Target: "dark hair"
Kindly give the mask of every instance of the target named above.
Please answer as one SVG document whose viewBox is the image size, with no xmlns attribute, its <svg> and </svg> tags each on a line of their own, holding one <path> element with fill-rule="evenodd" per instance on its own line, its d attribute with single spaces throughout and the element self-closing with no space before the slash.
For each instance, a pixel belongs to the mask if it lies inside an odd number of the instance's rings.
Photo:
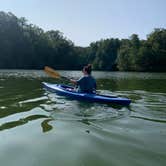
<svg viewBox="0 0 166 166">
<path fill-rule="evenodd" d="M 85 65 L 83 69 L 90 75 L 92 70 L 92 65 L 90 64 L 89 63 L 86 67 Z"/>
</svg>

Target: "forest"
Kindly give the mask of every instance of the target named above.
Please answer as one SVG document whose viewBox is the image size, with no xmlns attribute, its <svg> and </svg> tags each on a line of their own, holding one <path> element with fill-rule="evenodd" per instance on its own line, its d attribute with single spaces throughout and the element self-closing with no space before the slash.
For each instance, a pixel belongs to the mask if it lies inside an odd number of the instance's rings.
<svg viewBox="0 0 166 166">
<path fill-rule="evenodd" d="M 149 34 L 147 36 L 146 40 L 141 40 L 137 34 L 133 34 L 127 39 L 109 38 L 105 39 L 101 39 L 97 41 L 93 42 L 87 47 L 76 46 L 73 42 L 63 35 L 63 33 L 58 30 L 53 30 L 45 31 L 41 28 L 35 25 L 31 24 L 23 17 L 19 18 L 12 13 L 8 12 L 8 13 L 1 11 L 0 14 L 0 69 L 43 69 L 45 65 L 52 67 L 56 69 L 79 70 L 86 64 L 91 63 L 94 70 L 119 71 L 139 71 L 162 72 L 166 71 L 166 28 L 156 28 Z"/>
</svg>

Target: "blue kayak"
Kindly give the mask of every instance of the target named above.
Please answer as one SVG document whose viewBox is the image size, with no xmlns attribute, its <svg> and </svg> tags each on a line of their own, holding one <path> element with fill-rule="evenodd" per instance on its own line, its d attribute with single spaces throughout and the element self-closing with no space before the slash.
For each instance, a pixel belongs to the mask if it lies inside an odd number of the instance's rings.
<svg viewBox="0 0 166 166">
<path fill-rule="evenodd" d="M 75 87 L 59 84 L 54 84 L 43 82 L 43 85 L 45 89 L 49 91 L 57 94 L 60 95 L 68 97 L 72 99 L 81 100 L 83 100 L 91 102 L 96 102 L 112 104 L 128 105 L 132 102 L 131 101 L 130 99 L 114 96 L 103 95 L 92 93 L 82 93 L 78 92 L 73 88 Z"/>
</svg>

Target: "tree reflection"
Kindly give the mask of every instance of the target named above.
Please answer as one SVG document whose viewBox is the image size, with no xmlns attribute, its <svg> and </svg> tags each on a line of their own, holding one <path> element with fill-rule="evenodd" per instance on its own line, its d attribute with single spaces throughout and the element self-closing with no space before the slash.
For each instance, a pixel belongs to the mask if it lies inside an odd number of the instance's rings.
<svg viewBox="0 0 166 166">
<path fill-rule="evenodd" d="M 42 130 L 44 133 L 49 131 L 53 129 L 53 128 L 54 127 L 49 124 L 48 123 L 54 119 L 51 118 L 49 119 L 44 120 L 41 124 Z"/>
<path fill-rule="evenodd" d="M 51 130 L 53 127 L 49 124 L 47 123 L 49 122 L 53 120 L 53 119 L 48 116 L 44 115 L 32 115 L 25 118 L 22 118 L 16 121 L 13 121 L 5 123 L 1 125 L 0 126 L 0 131 L 1 131 L 14 128 L 25 124 L 29 122 L 29 121 L 38 120 L 36 119 L 48 118 L 46 119 L 44 121 L 43 120 L 41 124 L 42 130 L 43 132 L 47 132 Z"/>
</svg>

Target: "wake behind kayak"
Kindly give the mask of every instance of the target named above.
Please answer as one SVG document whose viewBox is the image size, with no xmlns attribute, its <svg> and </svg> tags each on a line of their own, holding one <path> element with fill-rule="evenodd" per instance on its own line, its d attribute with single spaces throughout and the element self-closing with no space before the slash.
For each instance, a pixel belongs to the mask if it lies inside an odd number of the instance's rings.
<svg viewBox="0 0 166 166">
<path fill-rule="evenodd" d="M 113 104 L 128 105 L 132 102 L 131 101 L 130 99 L 114 96 L 109 96 L 97 94 L 86 93 L 82 93 L 75 91 L 74 87 L 60 84 L 54 84 L 43 82 L 43 85 L 45 89 L 49 91 L 57 94 L 60 95 L 68 97 L 72 99 L 78 100 L 82 100 L 92 102 L 104 103 Z"/>
</svg>

